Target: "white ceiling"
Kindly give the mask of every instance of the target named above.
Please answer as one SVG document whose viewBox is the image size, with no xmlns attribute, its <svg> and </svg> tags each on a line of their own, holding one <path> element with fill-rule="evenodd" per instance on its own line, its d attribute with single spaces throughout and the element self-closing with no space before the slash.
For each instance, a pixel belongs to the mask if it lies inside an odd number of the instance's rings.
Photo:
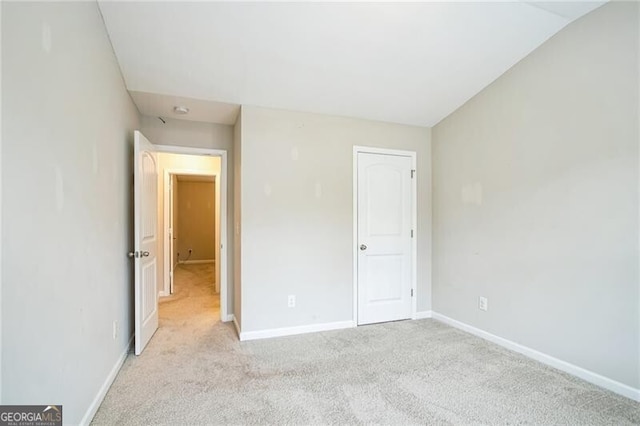
<svg viewBox="0 0 640 426">
<path fill-rule="evenodd" d="M 100 7 L 127 86 L 142 114 L 168 116 L 229 124 L 234 121 L 238 103 L 426 126 L 432 126 L 456 109 L 571 21 L 605 2 L 520 2 L 358 3 L 126 2 L 100 1 Z M 185 118 L 172 116 L 171 107 L 183 103 L 192 110 Z"/>
</svg>

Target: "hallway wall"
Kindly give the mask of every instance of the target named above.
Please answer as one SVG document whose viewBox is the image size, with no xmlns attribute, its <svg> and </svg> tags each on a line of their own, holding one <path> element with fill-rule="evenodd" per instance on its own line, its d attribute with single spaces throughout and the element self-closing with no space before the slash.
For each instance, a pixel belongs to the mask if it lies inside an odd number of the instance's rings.
<svg viewBox="0 0 640 426">
<path fill-rule="evenodd" d="M 178 211 L 178 227 L 177 252 L 179 252 L 179 260 L 183 261 L 187 259 L 191 261 L 216 260 L 214 239 L 216 235 L 215 228 L 216 221 L 215 212 L 215 182 L 197 182 L 178 179 L 178 185 L 179 197 L 177 197 Z M 193 250 L 189 256 L 189 249 Z"/>
</svg>

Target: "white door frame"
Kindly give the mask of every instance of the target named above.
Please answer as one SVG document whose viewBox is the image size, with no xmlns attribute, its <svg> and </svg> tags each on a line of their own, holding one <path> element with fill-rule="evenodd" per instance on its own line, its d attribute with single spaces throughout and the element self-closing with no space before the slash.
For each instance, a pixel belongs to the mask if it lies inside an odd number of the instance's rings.
<svg viewBox="0 0 640 426">
<path fill-rule="evenodd" d="M 228 304 L 229 285 L 228 280 L 228 260 L 227 249 L 228 245 L 227 226 L 227 195 L 228 191 L 227 166 L 227 150 L 185 147 L 166 145 L 155 145 L 157 152 L 192 155 L 221 157 L 221 165 L 219 177 L 216 177 L 216 189 L 219 196 L 220 226 L 219 239 L 220 243 L 219 250 L 219 255 L 215 262 L 219 262 L 220 274 L 220 314 L 222 322 L 227 322 L 232 319 L 232 315 L 227 314 L 230 310 Z M 165 262 L 168 255 L 168 247 L 165 243 Z M 199 171 L 191 174 L 203 175 L 207 175 L 206 172 Z M 165 220 L 165 232 L 167 232 L 167 226 Z M 167 204 L 165 196 L 165 210 Z M 167 270 L 167 266 L 165 266 L 165 275 Z"/>
<path fill-rule="evenodd" d="M 352 315 L 354 326 L 358 327 L 358 216 L 358 154 L 363 153 L 380 154 L 410 157 L 412 161 L 413 178 L 411 183 L 412 205 L 411 219 L 413 234 L 411 245 L 412 256 L 411 277 L 411 286 L 413 293 L 411 319 L 416 319 L 418 290 L 417 289 L 417 241 L 418 237 L 417 228 L 417 179 L 415 175 L 418 173 L 417 168 L 417 152 L 411 151 L 361 146 L 353 146 L 353 242 L 352 246 L 353 264 L 353 315 Z"/>
</svg>

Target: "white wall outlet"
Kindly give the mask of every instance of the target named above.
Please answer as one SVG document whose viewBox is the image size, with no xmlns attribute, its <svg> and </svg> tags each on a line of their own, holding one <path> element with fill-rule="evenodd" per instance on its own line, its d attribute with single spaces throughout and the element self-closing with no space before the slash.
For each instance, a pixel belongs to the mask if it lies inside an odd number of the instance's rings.
<svg viewBox="0 0 640 426">
<path fill-rule="evenodd" d="M 112 331 L 114 341 L 117 338 L 118 334 L 118 322 L 119 321 L 115 320 L 113 322 L 113 329 Z"/>
<path fill-rule="evenodd" d="M 488 299 L 485 297 L 479 297 L 479 300 L 478 305 L 479 309 L 484 311 L 488 311 Z"/>
<path fill-rule="evenodd" d="M 295 295 L 289 295 L 288 298 L 288 307 L 291 308 L 295 307 L 296 302 L 296 298 Z"/>
</svg>

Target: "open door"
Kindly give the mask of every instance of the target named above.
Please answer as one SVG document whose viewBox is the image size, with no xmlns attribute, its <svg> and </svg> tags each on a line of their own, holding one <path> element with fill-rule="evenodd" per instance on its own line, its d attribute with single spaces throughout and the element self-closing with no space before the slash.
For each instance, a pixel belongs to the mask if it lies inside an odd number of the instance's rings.
<svg viewBox="0 0 640 426">
<path fill-rule="evenodd" d="M 156 155 L 154 147 L 139 131 L 135 131 L 134 138 L 134 235 L 135 247 L 134 252 L 128 254 L 135 259 L 135 278 L 134 282 L 135 294 L 135 354 L 140 355 L 158 327 L 158 292 L 157 259 L 157 184 L 158 175 Z"/>
</svg>

